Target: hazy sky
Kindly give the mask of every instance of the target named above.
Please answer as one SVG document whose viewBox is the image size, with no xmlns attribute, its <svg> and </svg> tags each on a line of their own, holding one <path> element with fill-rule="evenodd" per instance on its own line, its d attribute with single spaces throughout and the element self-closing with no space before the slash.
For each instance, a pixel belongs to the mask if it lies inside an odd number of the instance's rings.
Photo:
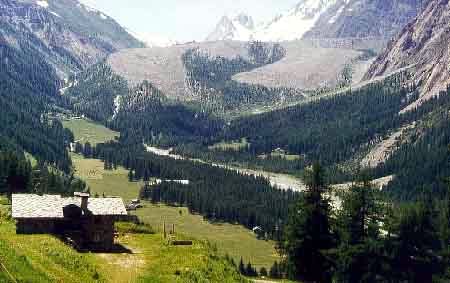
<svg viewBox="0 0 450 283">
<path fill-rule="evenodd" d="M 235 13 L 241 11 L 246 12 L 254 18 L 255 22 L 270 19 L 278 13 L 282 12 L 294 6 L 300 0 L 189 0 L 81 0 L 85 3 L 104 12 L 115 19 L 124 26 L 140 34 L 146 34 L 164 37 L 176 40 L 184 41 L 191 40 L 202 40 L 213 30 L 218 21 L 223 15 Z"/>
</svg>

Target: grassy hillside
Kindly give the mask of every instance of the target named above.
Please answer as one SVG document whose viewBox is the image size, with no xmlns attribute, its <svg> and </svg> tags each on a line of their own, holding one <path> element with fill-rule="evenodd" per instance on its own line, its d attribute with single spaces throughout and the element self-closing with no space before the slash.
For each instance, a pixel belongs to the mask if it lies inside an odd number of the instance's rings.
<svg viewBox="0 0 450 283">
<path fill-rule="evenodd" d="M 116 137 L 120 136 L 120 133 L 111 130 L 101 125 L 92 122 L 88 120 L 83 119 L 81 120 L 69 120 L 63 121 L 63 127 L 70 129 L 74 133 L 75 139 L 83 143 L 89 142 L 93 145 L 111 140 L 112 140 Z"/>
<path fill-rule="evenodd" d="M 76 175 L 85 181 L 90 188 L 92 194 L 97 194 L 101 196 L 104 194 L 108 196 L 121 196 L 125 201 L 129 201 L 138 197 L 141 184 L 137 182 L 132 183 L 128 182 L 128 171 L 122 168 L 118 168 L 118 170 L 108 171 L 104 170 L 104 165 L 102 161 L 93 159 L 85 159 L 81 156 L 73 153 L 71 156 L 76 171 Z"/>
<path fill-rule="evenodd" d="M 2 265 L 0 267 L 0 282 L 14 282 L 13 279 L 19 282 L 53 282 L 57 281 L 72 282 L 102 282 L 106 279 L 98 272 L 95 256 L 91 254 L 80 254 L 71 249 L 55 238 L 50 236 L 44 235 L 23 236 L 15 234 L 15 225 L 7 216 L 9 208 L 6 204 L 6 200 L 0 198 L 0 262 Z"/>
<path fill-rule="evenodd" d="M 220 254 L 228 254 L 238 262 L 242 256 L 245 261 L 249 261 L 258 268 L 264 266 L 268 268 L 279 258 L 272 242 L 268 241 L 257 240 L 253 233 L 241 226 L 222 223 L 218 224 L 212 224 L 204 220 L 202 216 L 190 214 L 187 208 L 181 208 L 145 203 L 145 207 L 137 212 L 144 222 L 152 225 L 156 230 L 160 231 L 163 223 L 175 224 L 178 232 L 188 235 L 198 239 L 207 240 L 217 246 Z M 85 159 L 78 155 L 71 155 L 77 176 L 85 180 L 91 190 L 91 194 L 119 196 L 128 201 L 137 197 L 142 184 L 138 182 L 128 182 L 128 171 L 122 168 L 111 171 L 105 171 L 103 163 L 99 160 Z M 63 124 L 74 132 L 75 139 L 87 141 L 92 143 L 105 141 L 117 134 L 104 127 L 85 120 L 74 120 Z"/>
<path fill-rule="evenodd" d="M 235 261 L 239 261 L 241 255 L 246 261 L 250 261 L 258 268 L 264 266 L 268 268 L 279 258 L 274 247 L 274 243 L 270 241 L 257 240 L 254 234 L 250 231 L 241 226 L 222 223 L 213 224 L 204 220 L 202 216 L 190 214 L 187 208 L 181 208 L 162 205 L 155 205 L 148 202 L 144 202 L 145 207 L 135 212 L 144 222 L 153 226 L 157 231 L 161 231 L 163 223 L 166 223 L 168 227 L 174 224 L 177 232 L 199 239 L 207 240 L 216 245 L 219 251 L 223 255 L 228 254 L 233 257 Z M 128 172 L 121 168 L 111 171 L 105 171 L 103 164 L 100 160 L 85 159 L 78 155 L 72 155 L 72 159 L 78 176 L 85 180 L 90 188 L 92 194 L 120 196 L 126 201 L 136 198 L 138 196 L 141 184 L 137 182 L 128 182 Z"/>
<path fill-rule="evenodd" d="M 95 256 L 88 254 L 79 254 L 68 247 L 58 240 L 50 236 L 43 235 L 29 236 L 20 236 L 15 234 L 15 228 L 13 223 L 9 222 L 0 224 L 0 257 L 2 260 L 4 273 L 0 273 L 0 282 L 9 282 L 13 278 L 20 282 L 52 282 L 56 281 L 63 282 L 94 282 L 98 281 L 103 282 L 106 278 L 99 275 L 95 261 Z"/>
<path fill-rule="evenodd" d="M 112 282 L 116 283 L 151 282 L 246 282 L 229 262 L 218 256 L 214 250 L 207 243 L 195 240 L 193 246 L 179 247 L 170 245 L 163 238 L 161 234 L 133 234 L 120 232 L 118 243 L 129 249 L 131 253 L 113 253 L 109 254 L 79 253 L 67 246 L 58 239 L 48 235 L 16 235 L 14 223 L 5 216 L 9 208 L 4 199 L 0 199 L 0 282 Z M 178 234 L 177 238 L 185 238 Z"/>
</svg>

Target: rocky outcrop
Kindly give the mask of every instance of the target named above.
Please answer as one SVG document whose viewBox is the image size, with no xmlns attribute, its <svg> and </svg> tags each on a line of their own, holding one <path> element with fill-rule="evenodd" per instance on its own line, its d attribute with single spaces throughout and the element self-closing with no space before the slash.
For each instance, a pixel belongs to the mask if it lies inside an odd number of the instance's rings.
<svg viewBox="0 0 450 283">
<path fill-rule="evenodd" d="M 380 0 L 376 1 L 370 0 L 337 0 L 335 4 L 328 9 L 320 18 L 315 25 L 305 36 L 305 38 L 364 38 L 368 37 L 391 38 L 395 36 L 402 28 L 416 17 L 418 13 L 423 10 L 429 0 Z"/>
<path fill-rule="evenodd" d="M 60 78 L 64 78 L 97 62 L 108 55 L 123 48 L 138 47 L 142 44 L 130 35 L 113 20 L 100 12 L 87 7 L 74 0 L 32 1 L 0 0 L 0 42 L 18 48 L 25 45 L 38 51 L 55 69 Z"/>
<path fill-rule="evenodd" d="M 440 93 L 440 91 L 445 90 L 450 83 L 450 52 L 449 48 L 450 38 L 450 7 L 449 0 L 433 0 L 427 6 L 423 12 L 412 22 L 405 27 L 396 39 L 389 43 L 387 48 L 377 59 L 369 69 L 364 79 L 371 79 L 375 77 L 388 74 L 402 68 L 410 67 L 413 81 L 420 84 L 422 91 L 421 98 L 405 110 L 413 109 L 429 98 Z"/>
<path fill-rule="evenodd" d="M 246 41 L 250 40 L 273 41 L 288 41 L 300 39 L 347 38 L 366 38 L 389 39 L 395 36 L 401 29 L 418 15 L 430 0 L 321 0 L 300 0 L 295 7 L 275 17 L 270 21 L 261 24 L 254 27 L 254 25 L 248 26 L 237 19 L 231 19 L 227 17 L 223 17 L 212 34 L 208 37 L 207 41 L 220 40 L 237 40 Z"/>
<path fill-rule="evenodd" d="M 248 41 L 252 38 L 255 30 L 255 26 L 252 17 L 249 16 L 243 13 L 239 13 L 233 17 L 223 16 L 219 22 L 216 26 L 215 30 L 206 38 L 206 41 L 220 41 L 227 40 Z"/>
</svg>

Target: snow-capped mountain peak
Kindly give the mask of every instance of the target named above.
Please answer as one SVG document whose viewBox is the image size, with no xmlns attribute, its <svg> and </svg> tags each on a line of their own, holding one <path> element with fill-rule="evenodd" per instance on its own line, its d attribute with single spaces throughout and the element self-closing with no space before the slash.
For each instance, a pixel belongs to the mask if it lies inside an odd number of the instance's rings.
<svg viewBox="0 0 450 283">
<path fill-rule="evenodd" d="M 320 17 L 330 7 L 336 3 L 336 0 L 303 0 L 290 10 L 276 17 L 262 28 L 255 33 L 254 38 L 265 41 L 286 41 L 290 40 L 301 39 L 306 32 L 313 28 Z"/>
<path fill-rule="evenodd" d="M 252 18 L 242 13 L 232 18 L 225 16 L 221 19 L 214 32 L 208 36 L 207 41 L 228 40 L 248 41 L 251 40 L 274 41 L 285 41 L 298 39 L 302 38 L 305 33 L 312 29 L 323 13 L 330 7 L 335 4 L 339 0 L 300 0 L 302 1 L 286 12 L 278 15 L 271 20 L 256 27 Z"/>
<path fill-rule="evenodd" d="M 208 36 L 206 40 L 208 41 L 231 40 L 246 41 L 251 39 L 252 35 L 255 31 L 255 25 L 252 17 L 246 14 L 241 12 L 233 16 L 223 16 L 219 22 L 216 26 L 215 30 Z"/>
<path fill-rule="evenodd" d="M 252 17 L 244 13 L 240 13 L 234 17 L 233 21 L 238 23 L 244 27 L 245 27 L 250 30 L 254 29 L 255 27 L 254 22 Z"/>
<path fill-rule="evenodd" d="M 329 5 L 334 4 L 335 1 L 329 0 L 306 0 L 297 4 L 294 9 L 291 10 L 291 14 L 299 15 L 300 16 L 304 18 L 312 18 L 325 9 L 329 7 Z"/>
</svg>

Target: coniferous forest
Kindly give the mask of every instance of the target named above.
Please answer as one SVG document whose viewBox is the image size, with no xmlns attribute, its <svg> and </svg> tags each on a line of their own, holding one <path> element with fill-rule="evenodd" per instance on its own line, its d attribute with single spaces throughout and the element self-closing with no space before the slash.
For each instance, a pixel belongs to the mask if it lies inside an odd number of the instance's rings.
<svg viewBox="0 0 450 283">
<path fill-rule="evenodd" d="M 327 196 L 331 189 L 326 183 L 322 167 L 316 163 L 307 173 L 307 181 L 308 187 L 296 205 L 292 207 L 283 238 L 280 243 L 280 250 L 285 256 L 285 261 L 276 265 L 276 278 L 285 277 L 306 282 L 448 282 L 449 276 L 449 205 L 450 201 L 448 197 L 438 200 L 429 193 L 425 193 L 418 201 L 405 204 L 393 203 L 382 196 L 371 184 L 365 172 L 358 174 L 353 185 L 343 196 L 341 209 L 332 211 L 330 200 Z"/>
<path fill-rule="evenodd" d="M 298 198 L 298 194 L 291 191 L 282 191 L 272 187 L 266 179 L 259 176 L 245 175 L 226 169 L 202 163 L 185 160 L 176 160 L 143 152 L 142 145 L 126 146 L 118 142 L 103 143 L 86 151 L 86 145 L 78 150 L 88 158 L 98 158 L 104 161 L 106 170 L 123 166 L 129 170 L 129 181 L 136 181 L 142 180 L 147 183 L 141 189 L 140 197 L 156 203 L 165 203 L 178 206 L 186 206 L 194 213 L 198 213 L 211 221 L 234 223 L 241 224 L 251 229 L 259 225 L 263 230 L 266 237 L 274 239 L 281 234 L 283 223 L 287 218 L 289 206 Z M 158 184 L 149 184 L 155 178 L 163 180 Z M 183 183 L 178 181 L 188 181 Z"/>
<path fill-rule="evenodd" d="M 301 92 L 297 90 L 288 88 L 270 88 L 259 85 L 254 85 L 237 82 L 231 78 L 238 73 L 250 71 L 259 67 L 274 63 L 282 59 L 286 54 L 286 50 L 279 44 L 269 44 L 257 41 L 248 43 L 247 47 L 248 53 L 246 58 L 239 56 L 235 58 L 227 58 L 220 56 L 212 56 L 198 49 L 191 49 L 185 52 L 182 57 L 182 61 L 186 70 L 186 83 L 195 96 L 199 96 L 202 102 L 202 108 L 210 112 L 226 115 L 226 113 L 240 109 L 244 112 L 245 106 L 256 105 L 270 105 L 278 102 L 282 100 L 300 100 L 304 97 Z"/>
<path fill-rule="evenodd" d="M 0 45 L 0 75 L 0 121 L 3 126 L 0 129 L 0 193 L 28 192 L 43 193 L 53 192 L 66 194 L 84 188 L 84 183 L 72 177 L 72 164 L 67 149 L 68 144 L 73 141 L 73 134 L 64 128 L 59 120 L 51 119 L 48 114 L 53 110 L 53 106 L 58 99 L 58 81 L 52 67 L 39 56 L 33 46 L 24 41 L 19 49 L 13 48 L 7 45 Z M 29 160 L 25 159 L 24 152 L 28 153 L 37 160 L 37 164 L 32 166 Z"/>
</svg>

